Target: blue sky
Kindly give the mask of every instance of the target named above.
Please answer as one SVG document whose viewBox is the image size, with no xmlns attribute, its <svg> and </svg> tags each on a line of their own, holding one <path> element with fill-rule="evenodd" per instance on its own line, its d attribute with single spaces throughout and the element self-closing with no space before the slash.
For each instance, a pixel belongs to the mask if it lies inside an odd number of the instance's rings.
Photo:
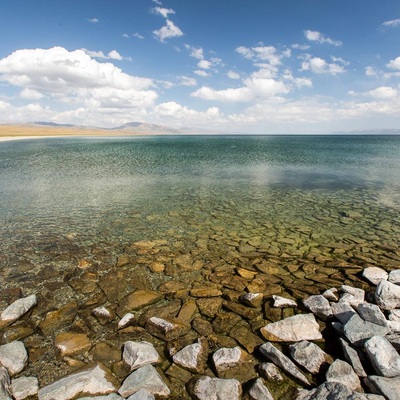
<svg viewBox="0 0 400 400">
<path fill-rule="evenodd" d="M 0 123 L 42 121 L 111 127 L 131 121 L 142 121 L 178 127 L 253 133 L 315 133 L 400 127 L 400 2 L 389 0 L 159 0 L 34 0 L 2 1 L 0 21 Z"/>
</svg>

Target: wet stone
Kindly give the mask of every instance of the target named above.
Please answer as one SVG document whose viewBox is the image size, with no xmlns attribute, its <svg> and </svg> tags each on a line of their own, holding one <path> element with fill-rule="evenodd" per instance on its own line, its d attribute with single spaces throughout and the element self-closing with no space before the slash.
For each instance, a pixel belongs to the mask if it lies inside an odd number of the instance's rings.
<svg viewBox="0 0 400 400">
<path fill-rule="evenodd" d="M 192 325 L 193 329 L 201 336 L 208 336 L 213 334 L 214 333 L 213 328 L 210 322 L 202 318 L 198 317 L 193 320 Z"/>
<path fill-rule="evenodd" d="M 178 365 L 192 372 L 202 374 L 200 373 L 204 373 L 205 368 L 209 350 L 208 345 L 206 340 L 200 338 L 197 343 L 192 344 L 185 347 L 173 355 L 173 361 Z"/>
<path fill-rule="evenodd" d="M 230 330 L 229 335 L 233 338 L 250 353 L 253 353 L 254 350 L 260 346 L 263 342 L 261 338 L 255 334 L 253 332 L 247 324 L 243 324 L 239 323 Z"/>
<path fill-rule="evenodd" d="M 104 325 L 111 322 L 114 318 L 113 314 L 105 307 L 103 306 L 99 307 L 98 307 L 93 310 L 92 313 L 94 315 L 101 325 Z"/>
<path fill-rule="evenodd" d="M 346 363 L 346 362 L 339 359 L 336 359 L 331 365 L 328 370 L 326 374 L 326 378 L 327 382 L 337 382 L 343 384 L 351 390 L 359 390 L 361 387 L 361 383 L 358 376 L 356 374 L 350 364 Z"/>
<path fill-rule="evenodd" d="M 211 287 L 199 287 L 190 290 L 190 295 L 193 297 L 199 298 L 218 297 L 222 295 L 222 293 L 219 289 Z"/>
<path fill-rule="evenodd" d="M 274 307 L 278 308 L 293 307 L 297 307 L 297 303 L 294 300 L 280 296 L 276 295 L 272 295 L 273 301 L 274 301 L 273 306 Z"/>
<path fill-rule="evenodd" d="M 255 308 L 259 308 L 262 304 L 263 300 L 263 294 L 261 293 L 247 293 L 241 296 L 240 295 L 240 300 L 244 305 Z"/>
<path fill-rule="evenodd" d="M 241 317 L 234 313 L 226 312 L 221 312 L 219 313 L 218 313 L 212 324 L 213 330 L 214 328 L 215 333 L 219 334 L 224 333 L 229 333 L 232 328 L 240 321 L 242 320 Z"/>
<path fill-rule="evenodd" d="M 69 326 L 74 320 L 76 316 L 78 311 L 78 307 L 76 302 L 71 302 L 55 311 L 51 311 L 47 313 L 44 320 L 39 323 L 39 329 L 46 335 L 50 334 L 61 328 Z"/>
<path fill-rule="evenodd" d="M 179 380 L 185 384 L 189 382 L 192 377 L 192 373 L 191 373 L 185 369 L 182 368 L 175 364 L 172 364 L 165 373 L 167 376 L 172 377 Z"/>
<path fill-rule="evenodd" d="M 241 304 L 233 302 L 234 301 L 223 301 L 223 307 L 229 310 L 246 319 L 251 320 L 255 318 L 260 315 L 260 311 L 258 311 L 252 308 L 247 307 Z"/>
<path fill-rule="evenodd" d="M 185 325 L 175 320 L 155 317 L 150 317 L 146 323 L 145 328 L 149 333 L 163 340 L 168 341 L 173 340 L 188 333 L 190 329 L 190 326 Z"/>
<path fill-rule="evenodd" d="M 55 346 L 59 351 L 61 356 L 72 356 L 76 355 L 81 354 L 89 350 L 91 346 L 91 343 L 89 339 L 86 334 L 72 333 L 63 333 L 56 336 L 55 341 Z"/>
<path fill-rule="evenodd" d="M 221 299 L 223 298 L 216 297 L 218 298 L 213 297 L 207 298 L 199 298 L 195 301 L 199 309 L 199 312 L 203 315 L 210 318 L 214 318 L 214 317 L 221 309 L 223 300 Z"/>
<path fill-rule="evenodd" d="M 120 317 L 131 311 L 140 309 L 145 307 L 156 303 L 162 299 L 159 293 L 153 291 L 147 290 L 137 290 L 130 293 L 122 299 L 119 308 L 117 309 L 117 313 Z"/>
<path fill-rule="evenodd" d="M 135 320 L 135 316 L 132 313 L 128 313 L 124 315 L 118 323 L 118 329 L 122 329 L 127 327 L 133 324 Z"/>
<path fill-rule="evenodd" d="M 23 343 L 19 341 L 16 341 L 0 346 L 0 365 L 4 366 L 7 369 L 10 376 L 14 376 L 20 372 L 24 369 L 28 361 L 28 354 L 25 347 Z"/>
</svg>

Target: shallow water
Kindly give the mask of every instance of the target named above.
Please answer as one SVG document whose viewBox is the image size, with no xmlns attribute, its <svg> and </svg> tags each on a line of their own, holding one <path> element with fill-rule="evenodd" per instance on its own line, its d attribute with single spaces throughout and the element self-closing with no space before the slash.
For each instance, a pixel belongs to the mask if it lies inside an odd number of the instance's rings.
<svg viewBox="0 0 400 400">
<path fill-rule="evenodd" d="M 390 269 L 400 265 L 399 243 L 400 239 L 400 136 L 188 136 L 99 139 L 79 138 L 30 140 L 0 143 L 0 270 L 3 288 L 21 288 L 24 296 L 33 293 L 41 295 L 41 307 L 34 316 L 39 324 L 48 311 L 74 300 L 84 309 L 101 289 L 88 285 L 84 287 L 73 280 L 88 266 L 91 280 L 98 282 L 104 274 L 117 272 L 119 257 L 130 253 L 132 244 L 139 241 L 154 241 L 156 245 L 152 250 L 135 253 L 131 267 L 125 269 L 121 279 L 129 281 L 130 289 L 156 289 L 163 281 L 179 278 L 187 285 L 202 281 L 202 269 L 181 273 L 176 271 L 176 257 L 187 254 L 209 269 L 243 266 L 251 268 L 258 262 L 270 262 L 267 272 L 275 275 L 286 292 L 296 297 L 295 286 L 315 286 L 316 294 L 333 278 L 332 284 L 351 279 L 360 266 L 376 265 Z M 38 352 L 41 368 L 33 366 L 33 372 L 45 383 L 66 371 L 51 357 Z M 164 264 L 165 274 L 153 273 L 146 268 L 154 262 Z M 49 352 L 52 339 L 39 345 L 31 339 L 31 349 L 42 346 Z M 355 267 L 340 275 L 328 268 Z M 4 295 L 0 300 L 1 309 L 11 300 Z M 319 269 L 324 271 L 326 279 L 318 275 Z M 107 335 L 99 329 L 95 335 Z"/>
</svg>

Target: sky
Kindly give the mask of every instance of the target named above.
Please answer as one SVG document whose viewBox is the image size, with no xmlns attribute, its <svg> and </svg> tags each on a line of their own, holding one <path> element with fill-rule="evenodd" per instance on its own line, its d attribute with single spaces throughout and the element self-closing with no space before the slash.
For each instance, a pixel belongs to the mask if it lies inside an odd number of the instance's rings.
<svg viewBox="0 0 400 400">
<path fill-rule="evenodd" d="M 400 128 L 400 2 L 392 0 L 69 0 L 0 0 L 0 123 L 15 123 L 41 121 L 103 127 L 114 127 L 132 121 L 136 121 L 217 132 L 267 133 L 321 133 Z"/>
</svg>

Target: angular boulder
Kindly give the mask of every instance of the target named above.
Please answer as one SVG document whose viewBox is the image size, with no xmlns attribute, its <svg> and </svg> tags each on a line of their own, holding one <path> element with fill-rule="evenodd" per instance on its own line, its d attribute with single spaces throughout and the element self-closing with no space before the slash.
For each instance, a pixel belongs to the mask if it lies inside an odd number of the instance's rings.
<svg viewBox="0 0 400 400">
<path fill-rule="evenodd" d="M 332 317 L 333 314 L 332 309 L 328 300 L 322 295 L 313 295 L 303 301 L 303 304 L 312 312 L 320 318 L 320 319 L 325 320 Z"/>
<path fill-rule="evenodd" d="M 383 336 L 389 333 L 389 329 L 384 326 L 365 321 L 358 315 L 353 315 L 349 321 L 344 325 L 344 334 L 351 344 L 356 346 L 360 346 L 367 340 L 373 336 Z"/>
<path fill-rule="evenodd" d="M 242 395 L 242 389 L 241 385 L 239 381 L 235 379 L 229 379 L 211 378 L 207 376 L 200 376 L 202 377 L 196 378 L 189 383 L 189 392 L 193 399 L 198 400 L 215 400 L 219 399 L 240 400 Z"/>
<path fill-rule="evenodd" d="M 323 363 L 327 362 L 328 356 L 322 349 L 315 344 L 307 341 L 302 341 L 289 346 L 290 355 L 297 363 L 313 374 L 317 374 L 319 371 Z"/>
<path fill-rule="evenodd" d="M 178 321 L 170 319 L 164 318 L 154 317 L 150 317 L 147 321 L 145 325 L 145 329 L 151 334 L 165 341 L 170 341 L 184 335 L 189 332 L 190 326 L 182 324 Z"/>
<path fill-rule="evenodd" d="M 386 400 L 398 400 L 400 391 L 400 377 L 392 378 L 383 377 L 379 376 L 370 375 L 365 378 L 364 382 L 372 392 L 381 395 L 383 395 Z"/>
<path fill-rule="evenodd" d="M 376 302 L 382 309 L 386 310 L 390 310 L 395 309 L 400 307 L 400 286 L 397 285 L 388 281 L 381 281 L 378 285 L 375 292 L 375 296 Z"/>
<path fill-rule="evenodd" d="M 335 382 L 340 383 L 344 385 L 353 391 L 361 389 L 361 383 L 359 378 L 354 371 L 350 364 L 346 362 L 339 359 L 336 359 L 331 365 L 328 370 L 326 374 L 326 378 L 327 382 Z"/>
<path fill-rule="evenodd" d="M 124 345 L 123 355 L 123 359 L 128 366 L 129 366 L 131 371 L 135 370 L 148 364 L 156 364 L 161 360 L 157 351 L 151 343 L 144 341 L 139 342 L 127 341 Z"/>
<path fill-rule="evenodd" d="M 251 400 L 274 400 L 269 390 L 265 384 L 263 383 L 262 379 L 258 378 L 252 385 L 249 390 L 248 392 L 248 396 L 249 396 Z"/>
<path fill-rule="evenodd" d="M 0 365 L 4 366 L 8 371 L 8 373 L 12 376 L 16 375 L 24 369 L 28 361 L 28 354 L 25 347 L 23 343 L 19 341 L 13 341 L 13 342 L 0 346 Z"/>
<path fill-rule="evenodd" d="M 11 394 L 11 390 L 10 383 L 11 385 L 10 378 L 8 372 L 5 367 L 0 366 L 0 399 L 5 400 L 13 400 L 13 398 Z"/>
<path fill-rule="evenodd" d="M 368 280 L 371 284 L 377 285 L 383 280 L 388 280 L 388 274 L 384 269 L 377 267 L 368 267 L 364 269 L 362 274 L 364 278 Z"/>
<path fill-rule="evenodd" d="M 28 397 L 37 395 L 39 389 L 39 385 L 37 377 L 21 377 L 12 380 L 11 385 L 13 396 L 17 400 L 24 399 Z"/>
<path fill-rule="evenodd" d="M 199 339 L 197 343 L 192 344 L 185 347 L 173 355 L 173 359 L 174 363 L 192 372 L 200 374 L 203 373 L 206 367 L 206 363 L 209 349 L 206 339 Z"/>
<path fill-rule="evenodd" d="M 19 299 L 15 301 L 4 310 L 0 315 L 0 328 L 7 326 L 19 319 L 21 317 L 37 304 L 37 300 L 36 295 L 31 295 L 24 298 Z"/>
<path fill-rule="evenodd" d="M 323 338 L 319 330 L 319 326 L 313 314 L 298 314 L 294 316 L 289 317 L 277 322 L 271 323 L 261 328 L 260 331 L 265 339 L 272 341 L 278 341 L 293 342 L 305 340 L 318 340 Z"/>
</svg>

